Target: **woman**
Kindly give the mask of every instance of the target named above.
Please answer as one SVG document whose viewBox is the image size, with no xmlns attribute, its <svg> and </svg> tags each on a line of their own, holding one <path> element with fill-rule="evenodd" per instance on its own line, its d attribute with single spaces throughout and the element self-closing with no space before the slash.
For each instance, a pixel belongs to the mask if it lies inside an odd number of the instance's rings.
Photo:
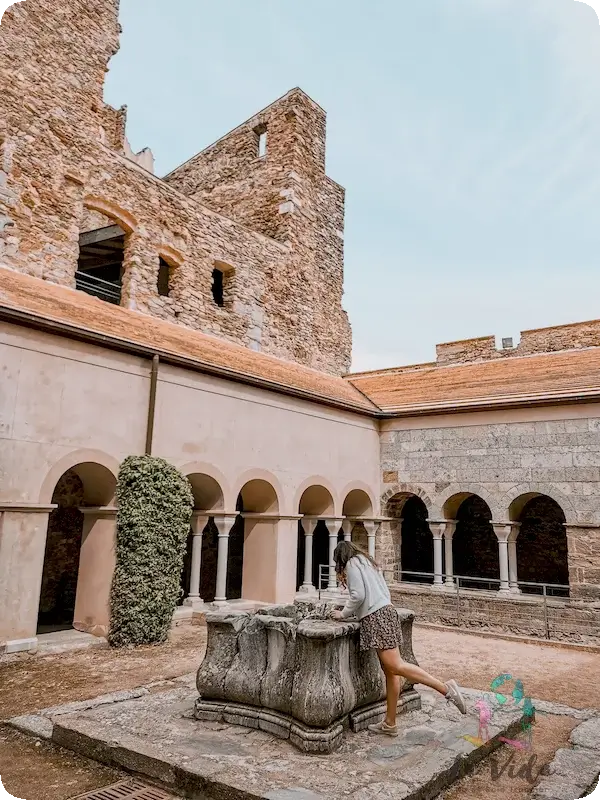
<svg viewBox="0 0 600 800">
<path fill-rule="evenodd" d="M 360 650 L 376 649 L 386 679 L 387 699 L 387 712 L 384 721 L 368 726 L 372 732 L 393 736 L 398 736 L 396 718 L 397 706 L 400 690 L 400 677 L 414 684 L 423 684 L 436 690 L 457 707 L 462 714 L 466 714 L 466 705 L 456 681 L 441 682 L 417 666 L 406 662 L 400 656 L 401 635 L 397 613 L 392 604 L 389 590 L 382 573 L 373 559 L 350 542 L 343 541 L 337 546 L 334 555 L 336 573 L 341 584 L 348 588 L 349 598 L 343 610 L 333 612 L 333 618 L 339 620 L 356 616 L 360 622 Z"/>
</svg>

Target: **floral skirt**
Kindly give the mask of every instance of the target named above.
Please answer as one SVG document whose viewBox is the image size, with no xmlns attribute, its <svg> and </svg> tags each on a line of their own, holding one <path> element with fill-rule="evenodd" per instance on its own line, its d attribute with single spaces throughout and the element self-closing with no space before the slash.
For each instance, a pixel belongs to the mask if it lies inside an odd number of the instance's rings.
<svg viewBox="0 0 600 800">
<path fill-rule="evenodd" d="M 362 651 L 374 649 L 379 650 L 385 650 L 394 649 L 401 646 L 401 629 L 397 611 L 393 605 L 388 605 L 363 618 L 360 623 L 360 647 Z"/>
</svg>

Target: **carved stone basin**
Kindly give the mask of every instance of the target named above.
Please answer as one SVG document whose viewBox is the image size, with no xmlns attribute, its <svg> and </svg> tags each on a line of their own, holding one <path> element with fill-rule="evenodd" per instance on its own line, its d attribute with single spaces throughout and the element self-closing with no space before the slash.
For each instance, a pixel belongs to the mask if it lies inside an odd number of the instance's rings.
<svg viewBox="0 0 600 800">
<path fill-rule="evenodd" d="M 196 704 L 195 715 L 200 720 L 221 721 L 264 730 L 287 739 L 306 752 L 331 752 L 341 744 L 344 729 L 358 731 L 381 718 L 385 708 L 385 683 L 376 653 L 359 651 L 359 624 L 354 622 L 330 620 L 333 603 L 300 602 L 294 605 L 266 607 L 255 613 L 226 610 L 207 613 L 208 641 L 206 656 L 198 672 L 197 685 L 200 696 Z M 404 659 L 416 663 L 412 648 L 413 611 L 397 610 L 402 633 L 402 654 Z M 420 708 L 420 696 L 406 683 L 399 699 L 399 710 Z"/>
</svg>

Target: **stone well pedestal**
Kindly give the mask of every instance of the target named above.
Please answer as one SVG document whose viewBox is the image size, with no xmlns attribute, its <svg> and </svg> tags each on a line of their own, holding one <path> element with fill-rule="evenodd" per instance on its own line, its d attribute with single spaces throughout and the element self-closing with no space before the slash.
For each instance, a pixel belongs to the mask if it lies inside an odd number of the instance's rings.
<svg viewBox="0 0 600 800">
<path fill-rule="evenodd" d="M 198 699 L 195 708 L 196 719 L 208 721 L 221 721 L 263 730 L 290 741 L 304 752 L 332 752 L 341 744 L 344 730 L 359 731 L 381 718 L 385 711 L 385 681 L 375 652 L 360 653 L 358 622 L 333 621 L 330 616 L 334 604 L 301 602 L 294 605 L 263 608 L 256 613 L 224 611 L 207 612 L 208 637 L 207 653 L 197 676 Z M 416 663 L 412 648 L 413 611 L 397 610 L 402 634 L 402 655 L 405 660 Z M 406 711 L 420 708 L 420 697 L 411 685 L 405 684 L 398 703 L 399 710 Z"/>
</svg>

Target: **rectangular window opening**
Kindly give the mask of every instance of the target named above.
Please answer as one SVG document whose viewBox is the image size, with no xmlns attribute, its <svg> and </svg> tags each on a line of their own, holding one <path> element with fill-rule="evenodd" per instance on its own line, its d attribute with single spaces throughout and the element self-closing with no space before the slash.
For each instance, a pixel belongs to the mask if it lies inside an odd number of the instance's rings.
<svg viewBox="0 0 600 800">
<path fill-rule="evenodd" d="M 224 305 L 224 273 L 220 270 L 214 267 L 212 275 L 212 292 L 214 301 L 218 306 L 223 307 Z"/>
<path fill-rule="evenodd" d="M 159 259 L 159 268 L 157 284 L 158 294 L 162 297 L 168 297 L 170 294 L 171 267 L 161 256 Z"/>
<path fill-rule="evenodd" d="M 79 234 L 79 255 L 76 276 L 76 288 L 100 299 L 113 304 L 120 304 L 126 233 L 117 224 Z"/>
</svg>

